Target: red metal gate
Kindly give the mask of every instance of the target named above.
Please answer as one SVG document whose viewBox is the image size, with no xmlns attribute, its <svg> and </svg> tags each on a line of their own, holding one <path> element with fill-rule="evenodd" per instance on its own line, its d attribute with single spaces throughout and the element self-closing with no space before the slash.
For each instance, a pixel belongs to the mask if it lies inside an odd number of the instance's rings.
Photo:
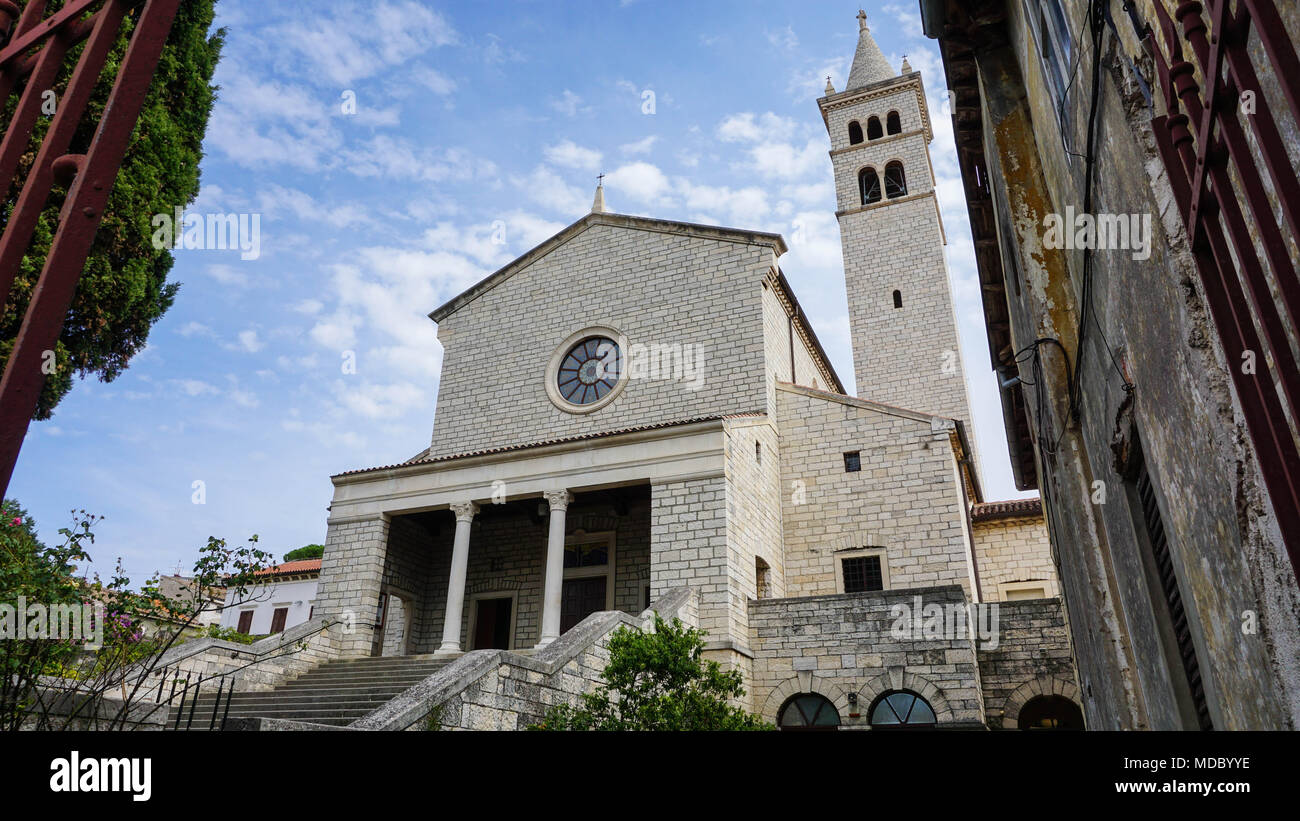
<svg viewBox="0 0 1300 821">
<path fill-rule="evenodd" d="M 62 9 L 45 19 L 46 0 L 29 0 L 21 10 L 12 0 L 0 3 L 0 103 L 4 103 L 24 79 L 22 95 L 0 141 L 0 186 L 10 187 L 22 153 L 28 149 L 34 123 L 70 48 L 84 40 L 84 47 L 0 239 L 0 305 L 5 303 L 55 178 L 69 185 L 56 231 L 0 383 L 0 498 L 4 495 L 46 376 L 42 369 L 44 352 L 54 350 L 120 165 L 181 0 L 163 0 L 134 0 L 67 0 Z M 66 153 L 110 51 L 128 13 L 138 14 L 133 34 L 86 155 Z"/>
<path fill-rule="evenodd" d="M 1174 13 L 1182 33 L 1159 0 L 1154 3 L 1161 38 L 1149 29 L 1145 44 L 1153 57 L 1167 114 L 1153 120 L 1153 131 L 1183 219 L 1214 322 L 1228 358 L 1229 367 L 1294 571 L 1300 579 L 1300 453 L 1291 421 L 1300 418 L 1300 376 L 1292 346 L 1300 313 L 1300 278 L 1291 257 L 1300 234 L 1300 186 L 1247 46 L 1252 31 L 1256 36 L 1294 124 L 1300 124 L 1300 61 L 1272 0 L 1237 0 L 1234 14 L 1228 0 L 1179 3 Z M 1184 58 L 1184 45 L 1190 46 L 1196 65 Z M 1262 160 L 1263 171 L 1252 152 L 1252 142 Z M 1197 67 L 1204 82 L 1204 95 L 1197 82 Z M 1239 113 L 1245 118 L 1251 132 L 1243 128 Z M 1208 9 L 1209 25 L 1201 16 Z"/>
</svg>

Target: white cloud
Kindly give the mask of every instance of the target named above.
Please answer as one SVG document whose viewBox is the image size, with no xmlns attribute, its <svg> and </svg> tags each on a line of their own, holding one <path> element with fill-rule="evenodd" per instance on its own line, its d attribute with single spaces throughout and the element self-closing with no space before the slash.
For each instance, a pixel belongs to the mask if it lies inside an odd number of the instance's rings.
<svg viewBox="0 0 1300 821">
<path fill-rule="evenodd" d="M 551 99 L 549 103 L 550 107 L 568 117 L 572 117 L 581 112 L 587 112 L 591 108 L 582 106 L 582 98 L 578 95 L 568 89 L 564 89 L 560 97 Z"/>
<path fill-rule="evenodd" d="M 599 167 L 603 156 L 599 151 L 577 145 L 572 140 L 566 139 L 554 145 L 549 146 L 544 149 L 544 154 L 548 162 L 562 167 L 593 171 Z"/>
<path fill-rule="evenodd" d="M 511 182 L 515 189 L 523 191 L 527 197 L 542 206 L 570 218 L 576 218 L 588 212 L 591 204 L 590 194 L 572 185 L 550 168 L 544 165 L 538 165 L 525 178 L 513 178 Z"/>
<path fill-rule="evenodd" d="M 655 144 L 660 138 L 656 135 L 649 135 L 639 140 L 620 146 L 620 150 L 625 154 L 636 155 L 649 153 Z"/>
<path fill-rule="evenodd" d="M 430 67 L 419 67 L 412 72 L 412 77 L 417 83 L 440 96 L 451 95 L 455 90 L 458 84 L 444 74 Z"/>
<path fill-rule="evenodd" d="M 629 196 L 638 201 L 653 205 L 665 203 L 672 187 L 666 175 L 656 166 L 646 162 L 638 161 L 622 166 L 606 176 L 606 188 L 615 194 Z"/>
</svg>

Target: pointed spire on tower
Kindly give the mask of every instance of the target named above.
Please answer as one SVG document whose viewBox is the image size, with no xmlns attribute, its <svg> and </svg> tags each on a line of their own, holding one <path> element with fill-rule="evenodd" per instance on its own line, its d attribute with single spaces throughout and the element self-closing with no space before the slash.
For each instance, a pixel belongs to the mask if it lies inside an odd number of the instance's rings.
<svg viewBox="0 0 1300 821">
<path fill-rule="evenodd" d="M 835 93 L 835 89 L 832 83 L 830 75 L 828 75 L 826 84 L 825 89 L 825 94 L 829 95 Z"/>
<path fill-rule="evenodd" d="M 594 213 L 606 213 L 607 209 L 605 203 L 603 188 L 603 177 L 605 176 L 603 173 L 598 176 L 598 185 L 596 189 L 591 212 Z"/>
<path fill-rule="evenodd" d="M 904 55 L 900 73 L 903 74 L 911 73 L 913 70 L 910 64 L 907 59 L 906 55 Z"/>
<path fill-rule="evenodd" d="M 845 90 L 855 89 L 896 76 L 878 46 L 873 39 L 867 26 L 865 11 L 860 9 L 857 16 L 859 23 L 859 39 Z"/>
</svg>

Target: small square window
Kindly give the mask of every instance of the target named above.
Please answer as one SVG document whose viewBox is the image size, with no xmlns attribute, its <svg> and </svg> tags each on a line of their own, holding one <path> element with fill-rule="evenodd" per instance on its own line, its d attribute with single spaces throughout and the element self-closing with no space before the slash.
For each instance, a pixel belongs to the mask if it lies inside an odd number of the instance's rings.
<svg viewBox="0 0 1300 821">
<path fill-rule="evenodd" d="M 855 451 L 853 452 L 847 452 L 843 454 L 845 472 L 857 472 L 861 470 L 860 456 L 860 452 Z"/>
<path fill-rule="evenodd" d="M 883 590 L 883 580 L 880 555 L 846 558 L 842 560 L 842 568 L 845 593 L 858 593 Z"/>
</svg>

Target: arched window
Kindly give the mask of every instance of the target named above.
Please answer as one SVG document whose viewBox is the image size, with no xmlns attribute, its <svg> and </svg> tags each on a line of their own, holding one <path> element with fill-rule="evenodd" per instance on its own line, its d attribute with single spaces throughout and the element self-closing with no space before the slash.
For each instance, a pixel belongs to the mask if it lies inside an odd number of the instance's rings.
<svg viewBox="0 0 1300 821">
<path fill-rule="evenodd" d="M 932 708 L 924 698 L 910 691 L 897 690 L 884 693 L 874 702 L 869 713 L 870 723 L 873 729 L 933 728 L 937 722 Z"/>
<path fill-rule="evenodd" d="M 778 715 L 778 726 L 783 730 L 834 730 L 840 726 L 840 716 L 833 704 L 823 696 L 815 693 L 805 693 L 793 696 L 785 702 Z"/>
<path fill-rule="evenodd" d="M 894 198 L 906 195 L 907 191 L 903 166 L 900 161 L 892 161 L 885 166 L 885 193 L 887 198 Z"/>
<path fill-rule="evenodd" d="M 879 117 L 873 116 L 869 118 L 867 128 L 867 140 L 873 140 L 883 137 Z"/>
<path fill-rule="evenodd" d="M 894 290 L 892 295 L 893 297 L 893 304 L 895 309 L 900 309 L 902 306 L 902 298 L 900 290 Z"/>
<path fill-rule="evenodd" d="M 887 116 L 887 120 L 886 129 L 887 133 L 891 135 L 901 133 L 901 122 L 899 112 L 895 111 L 891 111 Z"/>
<path fill-rule="evenodd" d="M 1043 695 L 1031 699 L 1022 707 L 1017 720 L 1017 725 L 1020 729 L 1031 730 L 1084 730 L 1083 718 L 1080 708 L 1072 700 L 1060 695 Z"/>
<path fill-rule="evenodd" d="M 881 190 L 880 181 L 876 171 L 872 167 L 862 169 L 859 174 L 859 185 L 862 205 L 874 203 L 881 199 Z"/>
<path fill-rule="evenodd" d="M 863 134 L 861 126 L 857 121 L 851 121 L 848 126 L 849 144 L 854 144 L 863 143 Z"/>
</svg>

